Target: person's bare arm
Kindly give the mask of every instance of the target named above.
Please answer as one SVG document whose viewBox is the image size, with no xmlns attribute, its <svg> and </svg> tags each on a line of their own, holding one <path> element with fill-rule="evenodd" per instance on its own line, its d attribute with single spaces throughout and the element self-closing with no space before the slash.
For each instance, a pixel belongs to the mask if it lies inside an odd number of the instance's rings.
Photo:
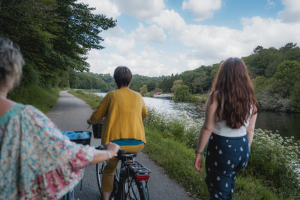
<svg viewBox="0 0 300 200">
<path fill-rule="evenodd" d="M 205 116 L 205 120 L 200 132 L 199 136 L 198 143 L 196 151 L 199 153 L 201 153 L 203 152 L 206 145 L 212 132 L 216 116 L 216 111 L 218 106 L 217 97 L 217 92 L 215 92 L 214 95 L 213 99 L 213 103 L 211 105 L 207 105 L 206 108 Z M 195 167 L 197 171 L 201 172 L 203 160 L 202 155 L 196 154 L 195 161 Z M 210 101 L 208 98 L 208 102 Z M 211 98 L 213 97 L 208 97 Z"/>
<path fill-rule="evenodd" d="M 98 163 L 101 162 L 108 160 L 116 156 L 114 155 L 117 154 L 120 147 L 116 144 L 112 143 L 109 143 L 105 145 L 105 150 L 96 150 L 96 152 L 93 160 L 89 164 L 89 165 L 93 165 Z"/>
<path fill-rule="evenodd" d="M 254 134 L 255 124 L 257 117 L 257 113 L 253 115 L 252 115 L 249 121 L 249 124 L 247 128 L 246 128 L 248 140 L 249 142 L 249 147 L 251 146 L 253 139 Z"/>
</svg>

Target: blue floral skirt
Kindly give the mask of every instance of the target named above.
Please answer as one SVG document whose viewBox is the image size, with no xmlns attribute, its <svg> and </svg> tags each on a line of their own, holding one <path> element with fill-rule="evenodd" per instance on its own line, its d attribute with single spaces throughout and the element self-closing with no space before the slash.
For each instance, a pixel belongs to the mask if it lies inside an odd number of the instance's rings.
<svg viewBox="0 0 300 200">
<path fill-rule="evenodd" d="M 217 135 L 213 133 L 210 137 L 207 148 L 205 162 L 206 176 L 205 180 L 210 194 L 210 199 L 223 199 L 221 200 L 233 199 L 234 187 L 237 174 L 240 171 L 244 168 L 248 161 L 249 155 L 249 144 L 248 139 L 246 135 L 241 137 L 226 137 Z"/>
</svg>

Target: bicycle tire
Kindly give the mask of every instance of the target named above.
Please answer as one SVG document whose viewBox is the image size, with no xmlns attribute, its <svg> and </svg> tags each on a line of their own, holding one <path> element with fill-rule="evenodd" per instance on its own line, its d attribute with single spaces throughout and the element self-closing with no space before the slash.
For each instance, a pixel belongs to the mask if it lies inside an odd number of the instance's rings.
<svg viewBox="0 0 300 200">
<path fill-rule="evenodd" d="M 125 200 L 149 200 L 149 196 L 147 184 L 147 181 L 136 181 L 134 177 L 130 176 L 127 178 L 126 178 L 124 183 L 125 187 Z"/>
<path fill-rule="evenodd" d="M 101 183 L 103 175 L 103 171 L 106 164 L 105 162 L 100 162 L 102 163 L 97 163 L 96 165 L 96 169 L 97 181 L 100 194 L 101 198 L 102 196 L 101 187 Z"/>
</svg>

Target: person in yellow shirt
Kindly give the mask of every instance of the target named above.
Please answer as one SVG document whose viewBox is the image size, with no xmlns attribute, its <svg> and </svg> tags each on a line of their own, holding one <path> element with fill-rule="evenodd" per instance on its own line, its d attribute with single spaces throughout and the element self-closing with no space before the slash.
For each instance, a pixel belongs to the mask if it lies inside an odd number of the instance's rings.
<svg viewBox="0 0 300 200">
<path fill-rule="evenodd" d="M 114 78 L 117 85 L 118 89 L 108 93 L 100 103 L 97 109 L 88 120 L 88 124 L 96 124 L 105 117 L 102 128 L 102 133 L 101 144 L 104 145 L 110 142 L 118 144 L 122 150 L 123 148 L 125 153 L 137 153 L 141 151 L 146 143 L 144 127 L 142 121 L 147 115 L 147 113 L 144 101 L 140 94 L 128 88 L 129 85 L 132 79 L 132 73 L 126 66 L 116 67 L 114 74 Z M 110 193 L 112 192 L 113 186 L 114 175 L 119 160 L 116 158 L 112 158 L 104 168 L 101 191 L 103 195 L 103 200 L 109 200 Z"/>
</svg>

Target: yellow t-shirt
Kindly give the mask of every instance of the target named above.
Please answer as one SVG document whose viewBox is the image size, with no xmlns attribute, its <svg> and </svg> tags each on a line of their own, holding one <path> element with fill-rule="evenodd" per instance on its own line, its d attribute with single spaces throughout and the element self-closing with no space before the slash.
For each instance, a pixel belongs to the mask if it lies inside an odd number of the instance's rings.
<svg viewBox="0 0 300 200">
<path fill-rule="evenodd" d="M 89 124 L 96 124 L 105 117 L 104 122 L 102 128 L 102 133 L 101 144 L 103 145 L 111 141 L 122 139 L 131 139 L 140 140 L 145 143 L 146 143 L 144 127 L 142 121 L 147 115 L 147 113 L 144 101 L 140 94 L 126 87 L 113 91 L 109 92 L 100 103 L 96 111 L 95 110 L 88 121 Z"/>
</svg>

